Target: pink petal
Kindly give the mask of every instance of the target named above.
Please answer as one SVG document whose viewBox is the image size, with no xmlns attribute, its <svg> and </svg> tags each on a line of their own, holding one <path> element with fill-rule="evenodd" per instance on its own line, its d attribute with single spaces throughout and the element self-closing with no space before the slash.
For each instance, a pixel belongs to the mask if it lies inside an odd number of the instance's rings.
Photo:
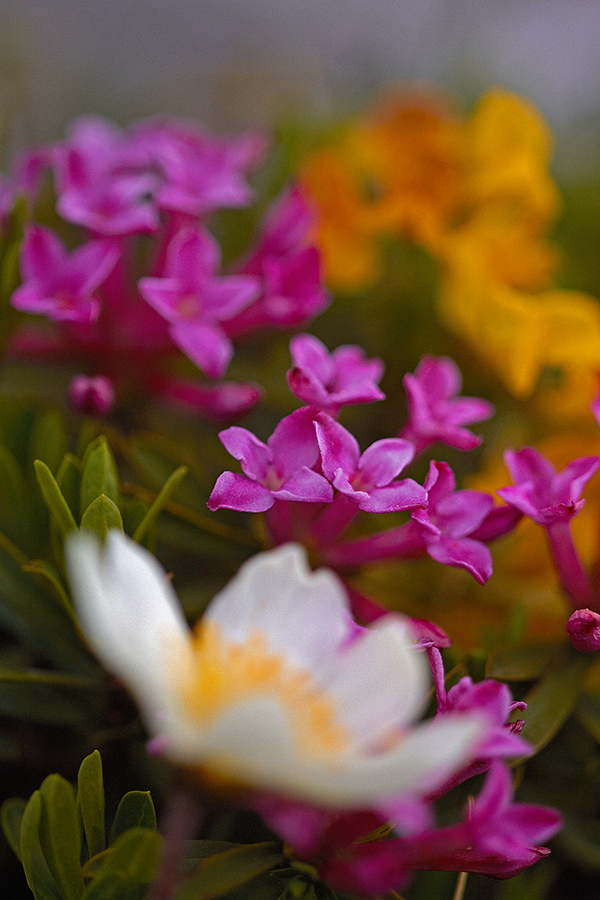
<svg viewBox="0 0 600 900">
<path fill-rule="evenodd" d="M 208 508 L 212 511 L 222 508 L 234 509 L 243 512 L 263 512 L 270 508 L 274 502 L 271 492 L 261 485 L 243 475 L 230 472 L 224 472 L 218 478 L 207 502 Z"/>
</svg>

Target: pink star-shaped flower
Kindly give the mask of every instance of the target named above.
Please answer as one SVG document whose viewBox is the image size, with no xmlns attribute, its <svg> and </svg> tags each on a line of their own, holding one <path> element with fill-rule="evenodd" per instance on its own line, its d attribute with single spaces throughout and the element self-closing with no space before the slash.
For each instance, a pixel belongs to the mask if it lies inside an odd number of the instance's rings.
<svg viewBox="0 0 600 900">
<path fill-rule="evenodd" d="M 461 450 L 471 450 L 481 442 L 481 438 L 473 434 L 465 425 L 487 419 L 493 415 L 494 407 L 487 401 L 477 398 L 459 396 L 462 385 L 462 377 L 456 364 L 450 358 L 423 356 L 414 374 L 405 374 L 403 381 L 407 395 L 409 420 L 401 433 L 402 437 L 414 442 L 417 454 L 432 443 L 441 442 Z"/>
<path fill-rule="evenodd" d="M 291 339 L 290 345 L 293 367 L 287 374 L 288 385 L 294 394 L 306 403 L 321 409 L 334 417 L 344 405 L 367 402 L 384 399 L 386 395 L 376 386 L 383 373 L 383 362 L 378 359 L 367 359 L 363 350 L 357 346 L 340 346 L 330 354 L 321 341 L 309 334 L 300 334 Z"/>
<path fill-rule="evenodd" d="M 113 269 L 119 257 L 119 251 L 114 244 L 103 240 L 90 241 L 69 254 L 61 240 L 50 230 L 41 226 L 27 228 L 21 249 L 20 262 L 24 283 L 12 294 L 11 303 L 15 308 L 27 312 L 45 315 L 52 319 L 80 323 L 92 323 L 99 315 L 100 301 L 94 294 Z"/>
<path fill-rule="evenodd" d="M 170 323 L 169 332 L 174 343 L 209 377 L 218 378 L 224 374 L 233 353 L 233 347 L 223 328 L 222 323 L 248 304 L 258 294 L 258 283 L 254 277 L 245 275 L 218 277 L 215 273 L 220 264 L 220 247 L 207 231 L 191 226 L 180 230 L 170 243 L 163 277 L 142 278 L 137 286 L 146 301 Z"/>
<path fill-rule="evenodd" d="M 306 407 L 295 411 L 281 421 L 265 444 L 244 428 L 234 426 L 219 433 L 219 438 L 229 453 L 241 462 L 244 475 L 225 471 L 219 476 L 207 504 L 212 511 L 222 508 L 227 508 L 250 512 L 264 512 L 272 507 L 276 500 L 287 500 L 317 503 L 329 503 L 333 498 L 333 489 L 326 479 L 312 468 L 319 458 L 319 452 L 313 422 L 314 409 Z"/>
</svg>

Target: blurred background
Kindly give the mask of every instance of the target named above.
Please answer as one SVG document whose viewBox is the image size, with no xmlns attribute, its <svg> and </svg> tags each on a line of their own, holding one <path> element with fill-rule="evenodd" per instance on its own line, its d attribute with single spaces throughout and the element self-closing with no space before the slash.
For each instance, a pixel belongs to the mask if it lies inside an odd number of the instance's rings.
<svg viewBox="0 0 600 900">
<path fill-rule="evenodd" d="M 530 97 L 548 119 L 557 136 L 557 167 L 571 172 L 597 170 L 596 143 L 600 134 L 600 5 L 598 0 L 307 0 L 29 0 L 0 0 L 0 124 L 7 154 L 25 143 L 58 137 L 74 114 L 96 111 L 122 122 L 162 112 L 197 118 L 219 129 L 274 121 L 283 112 L 305 107 L 324 117 L 356 109 L 382 84 L 409 79 L 432 81 L 453 89 L 466 104 L 488 86 L 498 84 Z"/>
</svg>

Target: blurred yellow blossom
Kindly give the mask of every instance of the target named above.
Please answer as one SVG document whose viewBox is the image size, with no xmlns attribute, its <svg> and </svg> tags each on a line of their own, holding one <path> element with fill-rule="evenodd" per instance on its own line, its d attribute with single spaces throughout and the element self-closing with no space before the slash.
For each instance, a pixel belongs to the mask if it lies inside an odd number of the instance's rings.
<svg viewBox="0 0 600 900">
<path fill-rule="evenodd" d="M 600 307 L 593 297 L 577 291 L 560 290 L 552 283 L 559 256 L 546 237 L 561 202 L 548 168 L 553 143 L 548 127 L 530 102 L 497 88 L 484 95 L 469 117 L 461 118 L 446 98 L 434 92 L 394 92 L 383 98 L 373 111 L 351 121 L 336 141 L 307 159 L 299 177 L 315 201 L 320 216 L 317 234 L 331 286 L 343 290 L 360 290 L 372 284 L 382 272 L 384 239 L 409 240 L 426 250 L 441 264 L 442 278 L 439 294 L 439 314 L 446 327 L 467 342 L 470 348 L 515 396 L 522 398 L 532 395 L 545 368 L 559 369 L 564 380 L 570 380 L 573 372 L 589 386 L 600 368 Z"/>
</svg>

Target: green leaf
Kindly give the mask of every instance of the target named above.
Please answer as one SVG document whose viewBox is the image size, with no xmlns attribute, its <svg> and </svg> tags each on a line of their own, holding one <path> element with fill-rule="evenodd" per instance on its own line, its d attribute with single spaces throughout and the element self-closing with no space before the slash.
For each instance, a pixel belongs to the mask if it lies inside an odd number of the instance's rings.
<svg viewBox="0 0 600 900">
<path fill-rule="evenodd" d="M 260 875 L 285 862 L 281 845 L 277 842 L 267 842 L 237 847 L 203 860 L 197 870 L 183 881 L 175 896 L 177 900 L 211 900 L 245 884 Z"/>
<path fill-rule="evenodd" d="M 556 647 L 548 644 L 519 645 L 501 648 L 491 653 L 488 659 L 485 674 L 487 678 L 494 678 L 502 680 L 520 680 L 525 681 L 537 679 L 543 672 L 552 657 L 556 652 Z"/>
<path fill-rule="evenodd" d="M 77 525 L 70 509 L 55 479 L 47 465 L 39 459 L 34 462 L 36 477 L 45 502 L 63 537 L 73 531 L 77 530 Z"/>
<path fill-rule="evenodd" d="M 576 711 L 579 719 L 583 726 L 592 737 L 600 744 L 600 697 L 594 693 L 585 691 L 580 694 L 577 703 Z"/>
<path fill-rule="evenodd" d="M 95 677 L 98 673 L 98 664 L 86 649 L 74 630 L 72 620 L 41 587 L 31 575 L 23 572 L 22 566 L 0 542 L 0 625 L 17 636 L 23 645 L 55 663 L 61 670 L 83 672 Z"/>
<path fill-rule="evenodd" d="M 524 715 L 525 724 L 520 734 L 522 738 L 530 742 L 537 750 L 546 745 L 562 726 L 573 710 L 579 694 L 584 676 L 591 661 L 583 654 L 574 651 L 562 654 L 555 658 L 554 663 L 542 678 L 524 699 L 527 703 L 527 709 Z"/>
<path fill-rule="evenodd" d="M 91 503 L 103 494 L 115 504 L 119 503 L 119 479 L 114 457 L 105 437 L 101 435 L 89 444 L 84 454 L 80 493 L 80 509 L 82 515 L 87 511 Z"/>
<path fill-rule="evenodd" d="M 146 513 L 143 519 L 138 526 L 133 536 L 134 540 L 141 542 L 149 530 L 155 522 L 161 510 L 168 501 L 188 471 L 187 466 L 180 466 L 170 476 Z"/>
<path fill-rule="evenodd" d="M 81 521 L 81 527 L 94 532 L 100 539 L 104 539 L 109 530 L 117 528 L 123 532 L 123 524 L 120 512 L 117 506 L 110 498 L 102 494 L 92 501 L 83 514 Z"/>
<path fill-rule="evenodd" d="M 100 753 L 96 750 L 82 761 L 78 775 L 77 808 L 83 824 L 89 857 L 93 857 L 105 850 L 106 845 L 104 803 L 104 793 L 102 763 Z"/>
<path fill-rule="evenodd" d="M 98 875 L 88 887 L 85 893 L 85 900 L 140 900 L 145 895 L 146 887 L 156 876 L 162 843 L 161 837 L 154 831 L 138 826 L 122 834 L 105 855 L 103 864 Z"/>
<path fill-rule="evenodd" d="M 555 839 L 556 843 L 573 858 L 579 862 L 584 868 L 598 870 L 600 869 L 600 824 L 596 821 L 575 821 L 568 819 L 563 829 Z"/>
<path fill-rule="evenodd" d="M 117 809 L 111 829 L 109 843 L 112 845 L 120 835 L 135 827 L 139 827 L 156 830 L 156 813 L 150 792 L 131 791 L 123 796 Z"/>
<path fill-rule="evenodd" d="M 84 890 L 84 882 L 80 864 L 81 844 L 81 834 L 76 808 L 75 792 L 70 783 L 56 773 L 45 778 L 40 788 L 42 800 L 42 810 L 39 829 L 40 843 L 50 871 L 65 900 L 80 900 Z"/>
<path fill-rule="evenodd" d="M 65 692 L 64 687 L 81 686 L 81 682 L 61 673 L 49 672 L 14 671 L 0 669 L 0 714 L 26 721 L 42 722 L 82 729 L 93 727 L 97 710 L 89 702 L 89 689 L 96 691 L 100 685 L 88 680 L 83 684 L 87 694 L 85 700 L 72 692 Z"/>
<path fill-rule="evenodd" d="M 36 417 L 31 437 L 30 458 L 42 460 L 52 472 L 57 472 L 65 453 L 67 446 L 67 438 L 62 417 L 57 411 L 49 409 L 45 411 Z"/>
<path fill-rule="evenodd" d="M 57 473 L 56 480 L 67 503 L 74 517 L 78 514 L 79 510 L 80 485 L 81 473 L 81 462 L 76 456 L 67 451 L 64 456 Z"/>
<path fill-rule="evenodd" d="M 11 848 L 21 862 L 21 851 L 20 844 L 21 826 L 24 812 L 28 802 L 20 798 L 10 798 L 5 800 L 0 809 L 0 823 L 5 836 Z"/>
<path fill-rule="evenodd" d="M 42 814 L 42 797 L 40 791 L 35 791 L 26 805 L 22 818 L 20 840 L 20 854 L 27 882 L 36 900 L 64 900 L 55 884 L 41 847 L 39 836 L 39 831 Z"/>
<path fill-rule="evenodd" d="M 10 512 L 15 512 L 21 507 L 25 493 L 25 483 L 21 469 L 14 456 L 4 447 L 0 445 L 0 502 L 5 509 Z"/>
<path fill-rule="evenodd" d="M 63 585 L 57 570 L 49 563 L 44 560 L 32 560 L 22 567 L 24 572 L 28 572 L 37 576 L 51 586 L 53 592 L 60 601 L 61 605 L 73 621 L 77 622 L 73 607 L 70 598 Z"/>
<path fill-rule="evenodd" d="M 0 298 L 4 298 L 8 299 L 19 283 L 19 260 L 20 240 L 15 240 L 8 245 L 2 256 L 2 264 L 0 267 Z"/>
</svg>

